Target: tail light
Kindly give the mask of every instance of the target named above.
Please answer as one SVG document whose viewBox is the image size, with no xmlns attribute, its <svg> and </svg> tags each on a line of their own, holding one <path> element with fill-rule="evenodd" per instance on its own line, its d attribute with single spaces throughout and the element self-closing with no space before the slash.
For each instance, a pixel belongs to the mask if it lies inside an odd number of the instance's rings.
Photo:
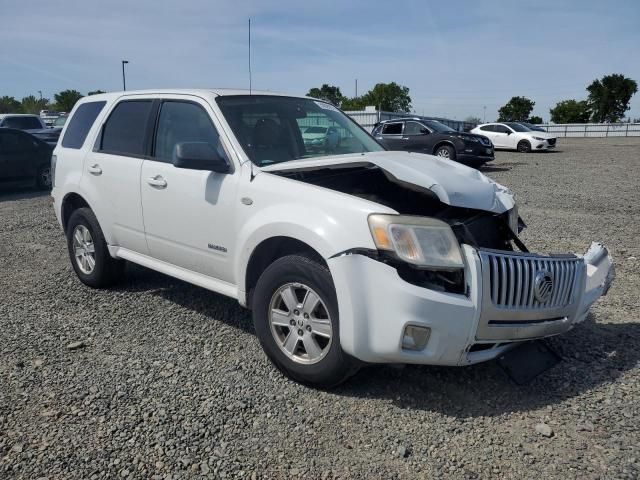
<svg viewBox="0 0 640 480">
<path fill-rule="evenodd" d="M 55 187 L 55 173 L 57 161 L 57 157 L 56 155 L 52 155 L 51 160 L 51 166 L 50 170 L 51 180 L 51 184 L 52 188 Z"/>
</svg>

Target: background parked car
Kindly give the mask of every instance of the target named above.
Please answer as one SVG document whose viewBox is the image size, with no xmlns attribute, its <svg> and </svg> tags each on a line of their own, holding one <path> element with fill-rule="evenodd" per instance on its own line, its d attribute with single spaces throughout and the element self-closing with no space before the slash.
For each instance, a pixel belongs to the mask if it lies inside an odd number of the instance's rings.
<svg viewBox="0 0 640 480">
<path fill-rule="evenodd" d="M 534 150 L 548 150 L 554 148 L 556 144 L 556 136 L 546 132 L 532 131 L 520 123 L 510 122 L 492 123 L 479 125 L 470 132 L 485 135 L 490 138 L 493 144 L 496 149 L 514 149 L 525 153 Z"/>
<path fill-rule="evenodd" d="M 524 126 L 528 128 L 533 131 L 545 132 L 547 131 L 543 128 L 541 126 L 525 122 L 517 122 Z"/>
<path fill-rule="evenodd" d="M 7 182 L 35 181 L 37 186 L 42 189 L 51 189 L 51 174 L 50 165 L 53 148 L 52 146 L 28 133 L 17 129 L 5 128 L 0 128 L 0 183 Z"/>
<path fill-rule="evenodd" d="M 459 132 L 438 121 L 415 118 L 407 118 L 398 120 L 389 120 L 381 122 L 375 126 L 372 135 L 389 150 L 403 150 L 430 154 L 454 160 L 471 166 L 478 167 L 494 159 L 494 150 L 490 139 L 485 136 L 473 133 Z"/>
<path fill-rule="evenodd" d="M 306 148 L 319 148 L 333 150 L 339 146 L 341 136 L 336 127 L 330 126 L 309 126 L 302 133 L 302 137 Z"/>
<path fill-rule="evenodd" d="M 42 120 L 38 115 L 24 114 L 0 114 L 0 127 L 5 128 L 12 128 L 30 132 L 47 128 L 46 124 Z"/>
</svg>

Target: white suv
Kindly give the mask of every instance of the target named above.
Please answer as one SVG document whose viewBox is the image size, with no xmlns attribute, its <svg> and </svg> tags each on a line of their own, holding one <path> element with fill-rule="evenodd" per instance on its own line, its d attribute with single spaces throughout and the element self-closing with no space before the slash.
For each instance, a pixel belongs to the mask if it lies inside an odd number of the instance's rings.
<svg viewBox="0 0 640 480">
<path fill-rule="evenodd" d="M 502 123 L 492 123 L 479 125 L 470 131 L 473 133 L 487 136 L 493 142 L 495 149 L 510 149 L 525 153 L 533 151 L 543 151 L 555 148 L 557 139 L 555 135 L 545 132 L 536 131 L 532 130 L 526 126 L 516 122 L 506 122 Z"/>
<path fill-rule="evenodd" d="M 605 248 L 595 243 L 585 256 L 529 254 L 516 234 L 522 225 L 511 192 L 473 169 L 425 154 L 386 151 L 369 134 L 331 104 L 315 99 L 233 90 L 173 90 L 112 93 L 86 97 L 78 102 L 64 128 L 53 158 L 55 212 L 66 234 L 71 262 L 80 280 L 91 287 L 105 287 L 121 277 L 125 259 L 234 298 L 252 310 L 256 333 L 267 355 L 278 368 L 297 381 L 325 387 L 344 381 L 362 362 L 466 365 L 493 358 L 522 341 L 563 333 L 584 319 L 591 304 L 607 291 L 613 276 L 612 262 Z M 305 147 L 303 131 L 313 124 L 335 128 L 341 139 L 334 145 Z"/>
</svg>

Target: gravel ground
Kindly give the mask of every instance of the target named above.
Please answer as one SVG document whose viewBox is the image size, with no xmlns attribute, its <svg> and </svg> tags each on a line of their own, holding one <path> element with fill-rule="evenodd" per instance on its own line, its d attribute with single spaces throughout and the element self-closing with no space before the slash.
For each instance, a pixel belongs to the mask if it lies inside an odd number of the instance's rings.
<svg viewBox="0 0 640 480">
<path fill-rule="evenodd" d="M 125 284 L 104 292 L 82 287 L 70 268 L 63 237 L 54 217 L 48 197 L 27 190 L 0 194 L 0 478 L 187 478 L 201 476 L 216 478 L 639 478 L 640 474 L 640 319 L 638 313 L 640 250 L 637 238 L 640 228 L 640 139 L 559 139 L 559 152 L 531 154 L 499 152 L 493 166 L 484 171 L 518 193 L 521 213 L 529 227 L 522 237 L 533 252 L 584 252 L 592 240 L 605 240 L 617 262 L 618 277 L 609 295 L 598 303 L 585 324 L 550 342 L 564 360 L 526 386 L 515 386 L 494 362 L 463 368 L 374 366 L 364 369 L 345 385 L 332 392 L 315 391 L 288 381 L 269 365 L 253 333 L 249 314 L 232 300 L 141 268 L 128 266 Z"/>
</svg>

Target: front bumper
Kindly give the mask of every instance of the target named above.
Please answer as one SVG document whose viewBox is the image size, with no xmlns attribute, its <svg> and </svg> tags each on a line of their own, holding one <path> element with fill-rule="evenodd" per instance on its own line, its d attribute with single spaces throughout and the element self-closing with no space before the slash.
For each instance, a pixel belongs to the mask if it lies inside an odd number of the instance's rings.
<svg viewBox="0 0 640 480">
<path fill-rule="evenodd" d="M 560 283 L 558 289 L 554 290 L 547 304 L 537 304 L 535 299 L 528 305 L 529 298 L 515 300 L 517 293 L 509 291 L 508 282 L 517 283 L 518 270 L 514 268 L 494 271 L 483 255 L 501 252 L 479 251 L 467 245 L 462 248 L 465 261 L 466 295 L 435 291 L 411 284 L 402 279 L 393 267 L 363 255 L 345 255 L 328 259 L 338 295 L 341 346 L 349 354 L 365 362 L 378 363 L 406 363 L 444 365 L 463 365 L 476 363 L 494 358 L 518 342 L 560 334 L 570 329 L 585 318 L 591 305 L 608 290 L 614 276 L 613 263 L 606 249 L 601 244 L 593 244 L 584 257 L 559 257 L 558 265 L 554 265 L 555 257 L 528 256 L 528 261 L 516 254 L 512 258 L 523 266 L 527 261 L 556 275 Z M 430 328 L 430 337 L 425 349 L 418 351 L 402 349 L 403 330 L 408 325 Z M 505 301 L 501 302 L 502 286 L 498 289 L 497 305 L 492 303 L 494 272 L 502 272 L 505 280 Z M 571 277 L 574 283 L 570 291 L 566 288 Z"/>
<path fill-rule="evenodd" d="M 533 140 L 532 143 L 532 150 L 547 150 L 555 148 L 556 144 L 556 139 L 551 139 L 547 140 L 541 140 L 543 141 Z"/>
<path fill-rule="evenodd" d="M 477 144 L 471 145 L 465 144 L 463 150 L 458 151 L 456 160 L 459 162 L 470 166 L 477 167 L 494 160 L 495 155 L 493 146 L 489 145 Z"/>
</svg>

